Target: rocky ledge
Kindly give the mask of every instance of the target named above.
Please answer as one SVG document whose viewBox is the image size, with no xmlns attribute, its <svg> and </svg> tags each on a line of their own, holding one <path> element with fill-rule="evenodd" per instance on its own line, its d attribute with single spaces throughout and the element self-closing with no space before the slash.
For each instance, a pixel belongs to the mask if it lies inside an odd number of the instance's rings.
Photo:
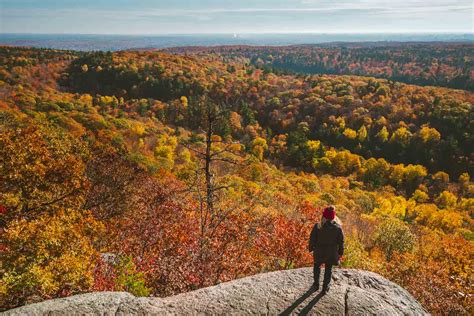
<svg viewBox="0 0 474 316">
<path fill-rule="evenodd" d="M 139 298 L 125 292 L 98 292 L 51 300 L 20 307 L 6 312 L 6 315 L 128 315 L 160 314 L 189 315 L 203 314 L 214 315 L 218 314 L 315 315 L 421 315 L 428 314 L 423 308 L 406 290 L 375 273 L 360 270 L 342 269 L 335 269 L 330 291 L 323 296 L 320 291 L 312 291 L 310 287 L 312 283 L 312 271 L 309 267 L 300 269 L 280 271 L 256 275 L 224 283 L 214 286 L 166 298 Z"/>
</svg>

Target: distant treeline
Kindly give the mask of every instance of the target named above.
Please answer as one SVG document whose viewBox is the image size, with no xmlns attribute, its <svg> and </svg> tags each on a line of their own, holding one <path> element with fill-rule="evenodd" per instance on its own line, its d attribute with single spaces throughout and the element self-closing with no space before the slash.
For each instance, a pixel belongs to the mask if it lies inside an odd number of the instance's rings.
<svg viewBox="0 0 474 316">
<path fill-rule="evenodd" d="M 245 58 L 254 65 L 270 71 L 288 71 L 297 73 L 318 74 L 347 74 L 378 77 L 412 84 L 440 86 L 474 91 L 474 44 L 468 43 L 392 43 L 350 44 L 343 43 L 339 44 L 307 45 L 276 47 L 229 46 L 188 48 L 175 48 L 167 50 L 172 52 L 215 53 L 225 58 Z"/>
</svg>

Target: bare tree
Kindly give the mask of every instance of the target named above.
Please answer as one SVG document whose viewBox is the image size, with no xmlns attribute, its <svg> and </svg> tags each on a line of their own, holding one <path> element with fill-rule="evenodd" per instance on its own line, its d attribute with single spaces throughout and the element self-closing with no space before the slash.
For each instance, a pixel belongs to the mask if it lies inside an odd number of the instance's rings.
<svg viewBox="0 0 474 316">
<path fill-rule="evenodd" d="M 226 168 L 230 165 L 241 166 L 247 164 L 244 154 L 237 149 L 238 143 L 225 141 L 220 136 L 228 123 L 228 113 L 235 105 L 238 100 L 230 100 L 221 94 L 211 92 L 198 100 L 194 101 L 197 112 L 202 119 L 199 123 L 199 131 L 205 135 L 204 148 L 199 148 L 188 143 L 182 144 L 193 152 L 198 159 L 198 166 L 195 171 L 195 176 L 189 185 L 189 192 L 194 193 L 199 203 L 200 233 L 199 250 L 198 259 L 201 263 L 206 262 L 208 254 L 208 243 L 215 235 L 218 229 L 229 217 L 235 211 L 248 211 L 252 204 L 247 201 L 245 210 L 239 206 L 222 203 L 223 191 L 232 187 L 231 184 L 222 183 L 216 175 L 217 167 Z M 206 276 L 201 274 L 201 283 L 205 282 Z"/>
</svg>

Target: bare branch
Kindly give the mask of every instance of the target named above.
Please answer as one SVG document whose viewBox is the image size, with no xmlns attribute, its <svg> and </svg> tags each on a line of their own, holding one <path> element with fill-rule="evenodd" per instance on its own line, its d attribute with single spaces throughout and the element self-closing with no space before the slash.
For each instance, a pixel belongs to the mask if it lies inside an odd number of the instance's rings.
<svg viewBox="0 0 474 316">
<path fill-rule="evenodd" d="M 235 187 L 235 184 L 230 184 L 232 185 L 224 185 L 212 188 L 212 191 L 215 191 L 213 192 L 225 189 L 227 189 Z"/>
<path fill-rule="evenodd" d="M 199 155 L 203 156 L 204 158 L 206 155 L 206 153 L 200 151 L 193 148 L 189 145 L 185 143 L 181 143 L 183 146 Z"/>
<path fill-rule="evenodd" d="M 211 160 L 216 161 L 220 161 L 233 164 L 236 165 L 242 165 L 241 163 L 229 158 L 221 157 L 219 158 L 214 158 Z"/>
<path fill-rule="evenodd" d="M 27 212 L 34 211 L 47 206 L 57 203 L 78 192 L 79 192 L 79 189 L 73 189 L 73 190 L 61 196 L 47 202 L 41 204 L 35 207 L 29 208 L 25 208 L 24 211 Z"/>
<path fill-rule="evenodd" d="M 211 154 L 211 158 L 222 154 L 225 153 L 229 153 L 233 154 L 237 156 L 239 156 L 236 152 L 229 148 L 231 146 L 227 146 L 227 147 L 218 151 L 216 151 L 212 153 Z"/>
</svg>

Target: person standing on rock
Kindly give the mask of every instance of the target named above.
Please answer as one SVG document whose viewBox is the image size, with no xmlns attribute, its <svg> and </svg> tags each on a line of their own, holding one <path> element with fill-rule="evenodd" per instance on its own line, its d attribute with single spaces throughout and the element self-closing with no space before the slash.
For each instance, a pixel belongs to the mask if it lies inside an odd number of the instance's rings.
<svg viewBox="0 0 474 316">
<path fill-rule="evenodd" d="M 344 252 L 344 235 L 339 221 L 336 217 L 335 206 L 329 206 L 324 209 L 321 220 L 320 222 L 315 224 L 311 232 L 309 242 L 309 252 L 313 251 L 314 267 L 313 265 L 314 280 L 313 289 L 319 290 L 320 269 L 322 264 L 324 264 L 325 268 L 322 293 L 327 293 L 329 290 L 329 284 L 331 280 L 333 265 L 338 265 Z"/>
</svg>

